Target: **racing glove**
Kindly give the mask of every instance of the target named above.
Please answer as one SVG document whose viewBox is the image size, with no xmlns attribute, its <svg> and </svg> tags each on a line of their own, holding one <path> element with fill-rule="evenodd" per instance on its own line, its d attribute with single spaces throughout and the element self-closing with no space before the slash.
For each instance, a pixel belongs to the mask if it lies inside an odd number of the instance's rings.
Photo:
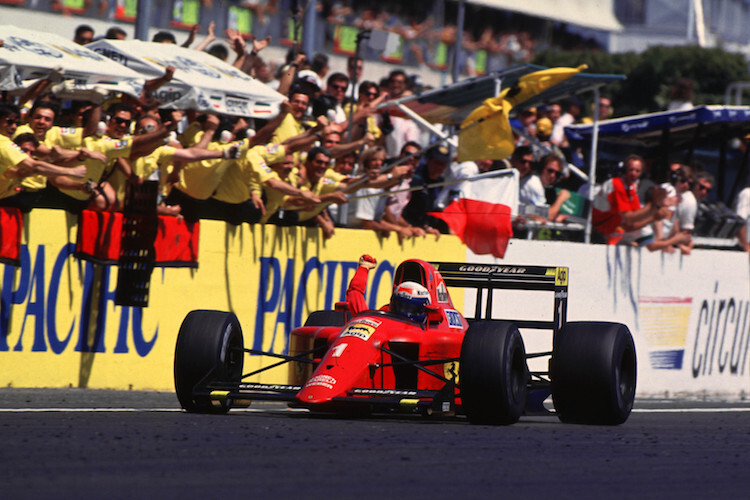
<svg viewBox="0 0 750 500">
<path fill-rule="evenodd" d="M 365 267 L 367 270 L 372 269 L 376 267 L 377 266 L 377 262 L 375 258 L 367 254 L 365 254 L 360 257 L 359 262 L 359 266 Z"/>
</svg>

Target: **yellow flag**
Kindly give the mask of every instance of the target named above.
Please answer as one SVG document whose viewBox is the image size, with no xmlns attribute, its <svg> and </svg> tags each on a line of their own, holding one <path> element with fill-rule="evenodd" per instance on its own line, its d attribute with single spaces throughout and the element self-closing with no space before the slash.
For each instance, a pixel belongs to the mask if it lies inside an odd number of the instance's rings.
<svg viewBox="0 0 750 500">
<path fill-rule="evenodd" d="M 515 106 L 585 69 L 587 65 L 583 65 L 576 68 L 552 68 L 531 73 L 520 78 L 515 86 L 504 89 L 497 97 L 486 100 L 477 108 L 462 122 L 458 136 L 458 162 L 464 161 L 490 159 L 495 160 L 504 159 L 510 156 L 514 149 L 513 133 L 509 121 L 510 110 Z"/>
</svg>

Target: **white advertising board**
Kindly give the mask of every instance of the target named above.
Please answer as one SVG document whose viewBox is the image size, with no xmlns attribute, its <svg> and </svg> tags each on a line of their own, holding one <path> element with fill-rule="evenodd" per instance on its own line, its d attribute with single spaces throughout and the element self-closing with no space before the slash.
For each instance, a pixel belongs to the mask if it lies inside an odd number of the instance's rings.
<svg viewBox="0 0 750 500">
<path fill-rule="evenodd" d="M 534 265 L 567 266 L 570 270 L 568 306 L 568 321 L 589 320 L 622 322 L 629 327 L 634 337 L 638 359 L 638 397 L 702 397 L 741 398 L 750 394 L 750 262 L 746 253 L 714 250 L 694 250 L 691 255 L 667 254 L 630 247 L 516 240 L 512 239 L 503 261 L 467 252 L 466 262 L 491 262 L 506 265 Z M 493 315 L 498 318 L 551 320 L 553 297 L 545 297 L 542 292 L 506 292 L 494 302 Z M 524 331 L 528 351 L 541 351 L 551 349 L 551 336 Z M 467 292 L 465 310 L 471 310 L 473 301 Z"/>
</svg>

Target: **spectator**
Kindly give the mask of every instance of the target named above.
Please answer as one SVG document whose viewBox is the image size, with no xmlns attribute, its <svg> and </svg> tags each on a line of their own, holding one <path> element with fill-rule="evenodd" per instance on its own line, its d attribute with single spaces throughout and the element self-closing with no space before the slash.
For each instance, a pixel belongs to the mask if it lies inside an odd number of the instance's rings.
<svg viewBox="0 0 750 500">
<path fill-rule="evenodd" d="M 670 92 L 670 100 L 667 107 L 667 111 L 680 111 L 692 109 L 693 107 L 692 99 L 693 99 L 694 84 L 692 80 L 688 78 L 682 77 L 678 81 L 672 88 Z"/>
<path fill-rule="evenodd" d="M 127 34 L 122 28 L 115 26 L 108 28 L 105 34 L 104 38 L 112 40 L 124 40 L 127 38 Z"/>
<path fill-rule="evenodd" d="M 597 116 L 599 120 L 605 120 L 609 118 L 613 115 L 614 110 L 612 106 L 610 97 L 600 96 L 599 100 L 598 105 L 594 107 L 592 105 L 592 117 L 587 117 L 583 118 L 583 123 L 589 124 L 594 122 L 593 115 Z"/>
<path fill-rule="evenodd" d="M 31 133 L 24 133 L 14 137 L 13 141 L 20 149 L 33 158 L 35 156 L 36 150 L 39 145 L 39 142 L 35 135 Z"/>
<path fill-rule="evenodd" d="M 534 138 L 537 134 L 536 128 L 537 112 L 537 107 L 531 107 L 521 111 L 515 120 L 511 120 L 511 126 L 513 129 L 515 147 L 532 145 L 529 138 Z"/>
<path fill-rule="evenodd" d="M 368 196 L 356 200 L 356 208 L 350 227 L 359 227 L 376 231 L 386 238 L 392 230 L 397 233 L 399 242 L 411 236 L 411 231 L 405 226 L 392 223 L 385 219 L 387 195 L 382 188 L 365 188 L 358 191 L 358 196 Z M 364 173 L 370 181 L 376 181 L 385 160 L 385 150 L 379 146 L 366 148 L 360 155 L 360 164 Z"/>
<path fill-rule="evenodd" d="M 693 246 L 691 231 L 683 229 L 675 205 L 670 205 L 668 215 L 661 220 L 657 220 L 652 223 L 654 238 L 654 243 L 648 246 L 649 250 L 660 249 L 665 252 L 672 253 L 677 246 L 683 254 L 689 254 Z M 674 198 L 678 204 L 685 193 L 689 191 L 693 183 L 693 170 L 691 166 L 674 163 L 670 165 L 670 181 L 659 185 L 667 192 L 667 198 Z"/>
<path fill-rule="evenodd" d="M 390 116 L 390 120 L 392 131 L 386 135 L 385 145 L 388 157 L 394 157 L 400 154 L 402 146 L 410 141 L 419 141 L 420 135 L 419 129 L 412 119 Z M 407 88 L 407 80 L 406 73 L 402 70 L 398 69 L 390 72 L 387 82 L 387 88 L 390 99 L 399 99 L 412 94 Z"/>
<path fill-rule="evenodd" d="M 511 167 L 519 170 L 519 203 L 526 205 L 542 206 L 545 202 L 544 188 L 539 177 L 533 174 L 534 156 L 533 151 L 530 146 L 520 146 L 515 149 L 510 159 Z"/>
<path fill-rule="evenodd" d="M 88 149 L 100 153 L 104 157 L 90 158 L 85 160 L 87 182 L 80 182 L 63 177 L 49 181 L 69 198 L 65 208 L 72 212 L 77 212 L 85 208 L 100 210 L 114 210 L 119 206 L 114 189 L 108 181 L 118 163 L 113 161 L 117 158 L 129 157 L 133 159 L 149 154 L 157 147 L 163 143 L 169 132 L 165 127 L 134 137 L 129 136 L 133 113 L 132 108 L 123 104 L 116 104 L 110 109 L 111 117 L 107 127 L 107 135 L 101 138 L 87 137 L 84 143 Z"/>
<path fill-rule="evenodd" d="M 362 150 L 367 146 L 372 146 L 374 143 L 374 137 L 369 133 L 360 139 L 349 143 L 342 143 L 342 136 L 340 132 L 333 130 L 322 136 L 321 145 L 330 152 L 334 160 L 340 157 L 351 153 L 355 153 Z"/>
<path fill-rule="evenodd" d="M 335 165 L 334 170 L 342 175 L 351 176 L 354 170 L 356 164 L 357 158 L 357 154 L 353 153 L 348 153 L 338 157 L 335 160 Z"/>
<path fill-rule="evenodd" d="M 379 89 L 377 84 L 371 81 L 364 81 L 359 86 L 359 97 L 358 102 L 354 107 L 348 102 L 344 107 L 347 116 L 351 117 L 353 108 L 354 111 L 352 133 L 352 137 L 357 137 L 363 134 L 371 134 L 378 145 L 382 145 L 384 139 L 382 130 L 379 124 L 379 117 L 382 121 L 382 115 L 375 115 L 375 110 L 378 104 L 386 97 L 385 93 L 379 95 Z"/>
<path fill-rule="evenodd" d="M 737 236 L 739 242 L 745 252 L 750 252 L 750 187 L 745 187 L 738 195 L 735 205 L 735 210 L 738 216 L 744 219 L 745 223 L 741 228 Z"/>
<path fill-rule="evenodd" d="M 361 89 L 360 85 L 359 85 L 362 80 L 364 60 L 361 58 L 356 58 L 350 55 L 347 59 L 347 74 L 349 78 L 349 84 L 346 93 L 346 98 L 355 102 L 359 101 L 359 93 Z"/>
<path fill-rule="evenodd" d="M 80 167 L 68 168 L 51 164 L 32 158 L 30 154 L 24 151 L 10 139 L 17 127 L 18 123 L 19 112 L 16 107 L 0 103 L 0 205 L 18 207 L 23 210 L 25 206 L 20 206 L 16 203 L 17 189 L 22 178 L 32 174 L 38 174 L 50 177 L 64 175 L 82 178 L 85 174 L 85 168 Z M 28 141 L 33 142 L 34 138 L 32 134 Z"/>
<path fill-rule="evenodd" d="M 226 46 L 226 45 L 220 42 L 218 42 L 213 44 L 208 48 L 206 52 L 223 61 L 227 61 L 229 55 L 229 51 Z"/>
<path fill-rule="evenodd" d="M 326 116 L 329 110 L 333 110 L 335 115 L 331 122 L 339 124 L 347 121 L 347 116 L 343 108 L 346 90 L 348 83 L 348 78 L 345 74 L 336 72 L 330 75 L 327 81 L 327 85 L 324 94 L 319 97 L 313 105 L 313 115 L 316 117 L 321 115 Z"/>
<path fill-rule="evenodd" d="M 637 184 L 642 172 L 643 160 L 639 155 L 629 155 L 624 162 L 625 170 L 623 177 L 614 177 L 604 183 L 594 199 L 592 218 L 594 228 L 606 239 L 607 244 L 622 244 L 645 245 L 653 241 L 653 232 L 641 230 L 656 220 L 662 219 L 668 215 L 668 208 L 662 206 L 666 198 L 666 191 L 661 188 L 655 188 L 652 199 L 642 206 L 637 193 Z"/>
<path fill-rule="evenodd" d="M 443 176 L 451 161 L 449 148 L 443 145 L 437 145 L 428 150 L 425 163 L 416 169 L 411 184 L 411 188 L 422 188 L 412 192 L 411 198 L 403 213 L 403 217 L 410 225 L 419 227 L 430 233 L 432 228 L 437 229 L 440 233 L 449 234 L 449 229 L 445 222 L 427 214 L 431 212 L 442 211 L 443 207 L 437 206 L 437 201 L 442 188 L 434 185 L 445 181 Z"/>
<path fill-rule="evenodd" d="M 329 70 L 329 59 L 327 55 L 322 53 L 315 53 L 310 65 L 310 70 L 316 74 L 319 79 L 320 85 L 318 86 L 322 87 L 322 82 L 324 81 Z"/>
<path fill-rule="evenodd" d="M 80 45 L 84 45 L 89 43 L 93 41 L 94 35 L 94 29 L 90 26 L 86 24 L 81 24 L 76 28 L 73 41 Z"/>
<path fill-rule="evenodd" d="M 159 31 L 152 37 L 152 42 L 156 43 L 160 43 L 175 44 L 175 46 L 177 42 L 175 37 L 172 33 L 165 31 Z"/>
<path fill-rule="evenodd" d="M 421 156 L 421 148 L 419 144 L 413 141 L 409 141 L 403 146 L 399 158 L 399 164 L 408 166 L 407 174 L 404 178 L 401 183 L 393 187 L 393 191 L 401 191 L 392 194 L 388 197 L 386 207 L 387 213 L 386 218 L 391 222 L 406 226 L 411 226 L 403 217 L 403 211 L 408 204 L 411 198 L 411 192 L 406 190 L 411 187 L 411 182 L 417 166 L 420 162 Z"/>
</svg>

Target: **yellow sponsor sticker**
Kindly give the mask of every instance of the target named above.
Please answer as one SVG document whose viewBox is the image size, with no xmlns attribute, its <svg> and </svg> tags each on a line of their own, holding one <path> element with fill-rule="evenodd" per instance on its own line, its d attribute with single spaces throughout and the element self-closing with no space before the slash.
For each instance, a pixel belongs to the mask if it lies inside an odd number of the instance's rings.
<svg viewBox="0 0 750 500">
<path fill-rule="evenodd" d="M 361 339 L 365 341 L 369 340 L 370 336 L 374 333 L 375 329 L 374 327 L 363 323 L 353 323 L 346 327 L 346 329 L 341 333 L 340 337 L 356 337 Z"/>
<path fill-rule="evenodd" d="M 454 379 L 455 383 L 459 383 L 459 374 L 460 366 L 458 361 L 452 361 L 444 364 L 443 363 L 444 377 L 449 380 Z"/>
</svg>

